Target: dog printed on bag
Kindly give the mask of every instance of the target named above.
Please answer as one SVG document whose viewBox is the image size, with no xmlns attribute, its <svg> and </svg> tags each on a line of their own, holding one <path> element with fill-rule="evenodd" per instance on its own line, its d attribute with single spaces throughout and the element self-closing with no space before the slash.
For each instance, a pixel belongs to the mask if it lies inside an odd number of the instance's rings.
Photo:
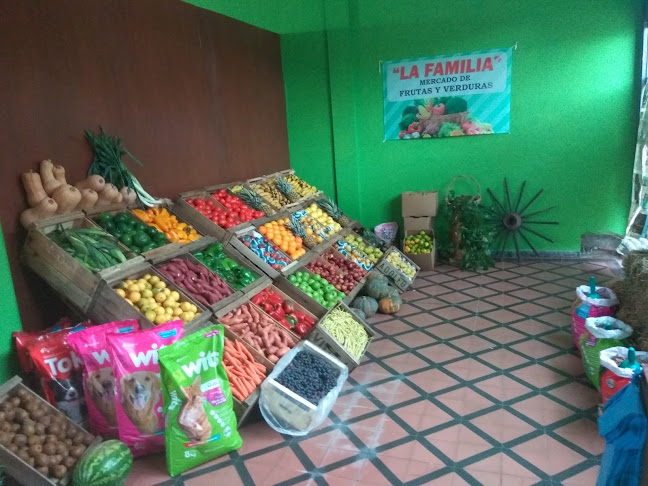
<svg viewBox="0 0 648 486">
<path fill-rule="evenodd" d="M 117 393 L 116 411 L 120 440 L 129 446 L 135 457 L 164 450 L 164 424 L 158 351 L 182 338 L 183 326 L 181 321 L 177 320 L 146 330 L 122 335 L 111 334 L 106 337 L 112 353 Z"/>
</svg>

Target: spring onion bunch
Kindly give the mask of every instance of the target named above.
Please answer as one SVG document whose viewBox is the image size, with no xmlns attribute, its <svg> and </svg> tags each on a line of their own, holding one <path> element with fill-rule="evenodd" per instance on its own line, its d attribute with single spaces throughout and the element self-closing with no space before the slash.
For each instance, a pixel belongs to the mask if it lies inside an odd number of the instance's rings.
<svg viewBox="0 0 648 486">
<path fill-rule="evenodd" d="M 125 154 L 142 167 L 143 165 L 135 156 L 128 151 L 124 145 L 122 140 L 115 137 L 110 137 L 100 126 L 100 133 L 96 134 L 92 131 L 88 129 L 85 130 L 85 136 L 93 151 L 94 157 L 91 165 L 88 171 L 88 175 L 96 174 L 101 176 L 108 182 L 116 186 L 117 188 L 128 187 L 135 191 L 141 204 L 148 207 L 157 206 L 166 202 L 164 199 L 154 197 L 144 190 L 141 184 L 131 171 L 130 172 L 121 159 Z"/>
</svg>

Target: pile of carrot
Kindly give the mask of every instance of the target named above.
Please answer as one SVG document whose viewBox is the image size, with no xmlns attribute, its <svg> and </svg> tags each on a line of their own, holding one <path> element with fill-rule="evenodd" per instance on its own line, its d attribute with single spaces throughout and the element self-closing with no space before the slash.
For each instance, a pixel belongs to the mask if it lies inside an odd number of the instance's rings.
<svg viewBox="0 0 648 486">
<path fill-rule="evenodd" d="M 265 367 L 261 364 L 256 362 L 250 352 L 240 342 L 227 340 L 226 338 L 223 357 L 223 364 L 226 370 L 230 384 L 230 388 L 234 397 L 240 401 L 244 401 L 261 383 L 265 378 Z"/>
</svg>

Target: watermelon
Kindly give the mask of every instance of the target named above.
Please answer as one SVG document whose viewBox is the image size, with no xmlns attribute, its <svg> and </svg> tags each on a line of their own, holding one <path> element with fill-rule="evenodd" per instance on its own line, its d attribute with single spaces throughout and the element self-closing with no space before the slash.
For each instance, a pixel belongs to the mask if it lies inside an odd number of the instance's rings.
<svg viewBox="0 0 648 486">
<path fill-rule="evenodd" d="M 122 486 L 129 475 L 133 464 L 133 457 L 128 447 L 122 442 L 118 440 L 107 440 L 90 449 L 80 458 L 75 467 L 73 477 L 73 486 Z"/>
</svg>

